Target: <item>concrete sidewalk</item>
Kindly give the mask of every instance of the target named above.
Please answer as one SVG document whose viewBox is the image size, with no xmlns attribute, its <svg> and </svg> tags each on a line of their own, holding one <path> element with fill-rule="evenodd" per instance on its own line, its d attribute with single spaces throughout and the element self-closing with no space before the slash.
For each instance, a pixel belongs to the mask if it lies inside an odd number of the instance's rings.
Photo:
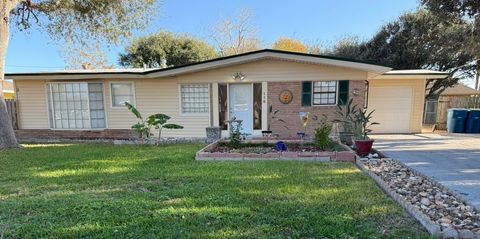
<svg viewBox="0 0 480 239">
<path fill-rule="evenodd" d="M 388 156 L 398 160 L 415 169 L 436 180 L 440 183 L 461 195 L 480 211 L 480 135 L 469 135 L 461 134 L 449 135 L 427 134 L 418 134 L 416 135 L 372 135 L 371 138 L 375 139 L 374 147 Z"/>
</svg>

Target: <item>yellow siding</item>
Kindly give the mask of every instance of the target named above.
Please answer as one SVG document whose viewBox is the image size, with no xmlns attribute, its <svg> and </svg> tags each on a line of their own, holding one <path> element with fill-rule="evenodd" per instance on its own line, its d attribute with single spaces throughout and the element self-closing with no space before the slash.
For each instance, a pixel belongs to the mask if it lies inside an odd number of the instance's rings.
<svg viewBox="0 0 480 239">
<path fill-rule="evenodd" d="M 369 80 L 370 84 L 370 87 L 382 87 L 389 86 L 387 87 L 400 86 L 408 86 L 412 87 L 413 92 L 412 107 L 410 123 L 410 129 L 411 133 L 420 133 L 422 128 L 423 111 L 425 98 L 425 79 L 411 79 L 413 80 L 405 79 L 396 80 L 392 79 L 382 79 L 380 80 Z M 373 98 L 368 100 L 374 100 Z M 392 107 L 396 107 L 393 104 Z"/>
<path fill-rule="evenodd" d="M 210 125 L 209 114 L 193 115 L 184 115 L 180 113 L 179 87 L 176 79 L 170 78 L 164 79 L 134 80 L 135 93 L 135 100 L 137 109 L 141 112 L 144 117 L 157 113 L 163 113 L 172 117 L 169 122 L 182 125 L 185 129 L 177 130 L 170 130 L 166 129 L 162 132 L 162 136 L 169 137 L 201 137 L 205 136 L 205 128 Z M 125 129 L 137 122 L 133 114 L 124 108 L 111 107 L 110 82 L 121 82 L 114 80 L 106 80 L 105 85 L 107 113 L 107 127 L 113 129 Z"/>
<path fill-rule="evenodd" d="M 17 95 L 18 103 L 19 129 L 49 129 L 49 121 L 47 105 L 48 99 L 47 101 L 46 94 L 45 81 L 31 80 L 16 80 L 15 84 L 18 90 Z"/>
<path fill-rule="evenodd" d="M 179 83 L 203 83 L 226 82 L 235 83 L 231 76 L 236 72 L 241 72 L 247 77 L 243 82 L 292 81 L 335 80 L 367 80 L 367 72 L 344 68 L 275 60 L 262 60 L 243 64 L 179 76 L 154 79 L 138 79 L 118 80 L 114 79 L 96 80 L 94 82 L 103 82 L 104 86 L 106 113 L 107 127 L 111 129 L 129 129 L 137 120 L 127 109 L 111 107 L 110 82 L 134 82 L 136 106 L 144 116 L 156 113 L 164 113 L 172 117 L 171 122 L 183 125 L 186 129 L 178 130 L 164 130 L 163 137 L 205 137 L 205 127 L 210 125 L 210 114 L 194 115 L 185 115 L 180 113 Z M 49 128 L 46 92 L 45 85 L 47 81 L 31 80 L 16 80 L 16 85 L 18 89 L 20 128 L 25 129 L 44 129 Z"/>
</svg>

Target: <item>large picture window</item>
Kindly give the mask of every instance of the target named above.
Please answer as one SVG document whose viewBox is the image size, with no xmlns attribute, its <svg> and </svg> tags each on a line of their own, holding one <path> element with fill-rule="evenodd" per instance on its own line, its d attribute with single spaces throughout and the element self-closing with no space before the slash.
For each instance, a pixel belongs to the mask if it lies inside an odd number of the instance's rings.
<svg viewBox="0 0 480 239">
<path fill-rule="evenodd" d="M 182 113 L 209 113 L 209 89 L 208 84 L 185 84 L 180 86 L 181 100 L 181 109 Z"/>
<path fill-rule="evenodd" d="M 111 83 L 112 108 L 113 107 L 124 107 L 126 102 L 127 102 L 133 105 L 135 104 L 134 99 L 134 94 L 133 83 Z"/>
<path fill-rule="evenodd" d="M 337 103 L 337 88 L 338 84 L 337 81 L 319 81 L 313 83 L 313 105 L 336 105 Z"/>
<path fill-rule="evenodd" d="M 49 83 L 47 88 L 48 94 L 49 106 L 50 124 L 53 129 L 88 129 L 105 128 L 105 118 L 103 90 L 103 83 Z"/>
</svg>

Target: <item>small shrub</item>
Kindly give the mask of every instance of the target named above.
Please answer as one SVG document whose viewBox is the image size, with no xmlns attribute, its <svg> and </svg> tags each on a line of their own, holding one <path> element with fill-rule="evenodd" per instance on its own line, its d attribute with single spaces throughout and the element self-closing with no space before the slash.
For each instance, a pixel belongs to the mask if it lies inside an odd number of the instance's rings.
<svg viewBox="0 0 480 239">
<path fill-rule="evenodd" d="M 241 147 L 243 138 L 244 138 L 244 134 L 242 132 L 242 121 L 240 120 L 235 120 L 235 118 L 234 118 L 229 122 L 230 126 L 229 146 L 236 149 Z M 236 126 L 235 124 L 236 122 Z"/>
<path fill-rule="evenodd" d="M 315 145 L 323 150 L 329 149 L 330 145 L 329 135 L 332 129 L 332 125 L 328 122 L 326 118 L 323 118 L 320 123 L 320 127 L 316 129 L 315 130 L 315 134 L 314 141 Z"/>
</svg>

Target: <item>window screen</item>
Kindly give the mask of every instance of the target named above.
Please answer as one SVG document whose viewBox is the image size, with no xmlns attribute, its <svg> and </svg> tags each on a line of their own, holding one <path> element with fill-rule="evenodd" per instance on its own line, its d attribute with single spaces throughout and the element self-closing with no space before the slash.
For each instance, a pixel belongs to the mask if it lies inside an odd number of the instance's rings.
<svg viewBox="0 0 480 239">
<path fill-rule="evenodd" d="M 337 81 L 319 81 L 313 83 L 313 105 L 335 105 L 337 100 Z"/>
<path fill-rule="evenodd" d="M 181 107 L 182 113 L 208 113 L 209 109 L 209 93 L 208 84 L 188 84 L 184 85 L 181 85 Z"/>
</svg>

